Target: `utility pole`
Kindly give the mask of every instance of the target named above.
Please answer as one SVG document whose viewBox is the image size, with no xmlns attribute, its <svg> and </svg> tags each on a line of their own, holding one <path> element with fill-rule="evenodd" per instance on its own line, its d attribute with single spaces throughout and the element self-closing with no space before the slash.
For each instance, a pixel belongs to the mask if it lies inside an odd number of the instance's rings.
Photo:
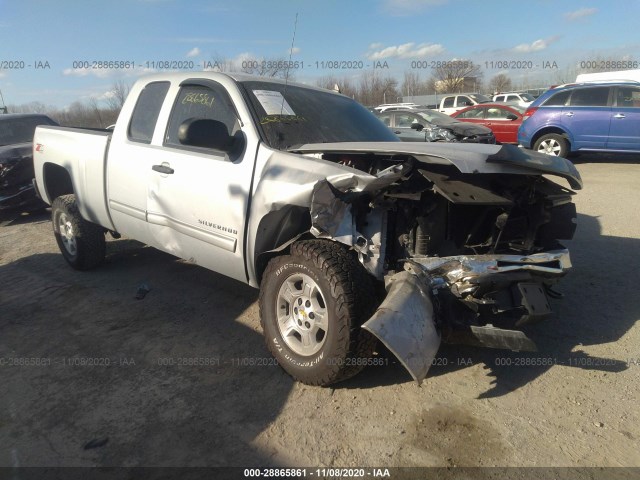
<svg viewBox="0 0 640 480">
<path fill-rule="evenodd" d="M 3 107 L 0 107 L 0 113 L 5 114 L 9 113 L 8 112 L 8 110 L 4 101 L 1 90 L 0 91 L 0 98 L 2 101 L 2 103 Z"/>
</svg>

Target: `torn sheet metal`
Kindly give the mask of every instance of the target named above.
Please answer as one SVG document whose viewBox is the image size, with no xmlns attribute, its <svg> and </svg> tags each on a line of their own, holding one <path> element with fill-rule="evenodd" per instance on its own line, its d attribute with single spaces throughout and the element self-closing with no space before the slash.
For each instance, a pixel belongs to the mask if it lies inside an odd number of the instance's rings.
<svg viewBox="0 0 640 480">
<path fill-rule="evenodd" d="M 437 257 L 413 257 L 412 262 L 420 264 L 425 270 L 434 275 L 442 275 L 450 284 L 468 278 L 481 275 L 519 271 L 529 271 L 558 276 L 563 275 L 571 268 L 571 263 L 568 249 L 557 250 L 527 255 L 488 255 Z"/>
<path fill-rule="evenodd" d="M 333 186 L 326 180 L 321 180 L 315 184 L 313 189 L 310 209 L 312 226 L 311 233 L 318 238 L 330 238 L 350 246 L 354 244 L 356 236 L 355 221 L 351 212 L 351 205 L 344 200 L 345 195 Z"/>
<path fill-rule="evenodd" d="M 400 179 L 412 169 L 409 163 L 400 165 L 395 165 L 380 172 L 363 186 L 362 190 L 348 190 L 344 188 L 344 184 L 340 187 L 336 187 L 327 179 L 320 180 L 313 186 L 310 209 L 311 221 L 312 225 L 310 231 L 315 237 L 331 239 L 352 247 L 357 251 L 361 262 L 370 273 L 379 279 L 383 279 L 384 263 L 384 246 L 386 235 L 387 210 L 370 205 L 370 210 L 363 222 L 363 232 L 356 231 L 356 220 L 352 210 L 352 202 L 362 195 L 369 193 L 375 193 L 387 187 Z"/>
<path fill-rule="evenodd" d="M 432 364 L 441 343 L 440 336 L 436 328 L 434 317 L 434 309 L 430 296 L 428 284 L 423 278 L 407 271 L 403 271 L 390 277 L 387 283 L 387 296 L 375 313 L 362 327 L 377 337 L 398 359 L 418 383 L 422 382 Z"/>
<path fill-rule="evenodd" d="M 441 174 L 420 169 L 419 172 L 434 184 L 435 190 L 453 204 L 465 205 L 465 204 L 505 206 L 509 206 L 514 205 L 512 201 L 497 194 L 486 188 L 470 183 L 470 179 L 461 180 L 446 174 Z"/>
<path fill-rule="evenodd" d="M 453 344 L 460 344 L 469 345 L 487 348 L 491 348 L 525 352 L 534 352 L 538 351 L 536 344 L 522 331 L 498 328 L 491 326 L 480 326 L 470 325 L 468 329 L 454 331 L 445 339 L 446 343 Z"/>
</svg>

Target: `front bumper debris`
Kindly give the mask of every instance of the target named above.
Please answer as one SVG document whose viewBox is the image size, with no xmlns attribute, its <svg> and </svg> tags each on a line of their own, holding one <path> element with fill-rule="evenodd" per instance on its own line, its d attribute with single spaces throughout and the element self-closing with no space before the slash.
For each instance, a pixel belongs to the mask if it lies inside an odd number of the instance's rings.
<svg viewBox="0 0 640 480">
<path fill-rule="evenodd" d="M 434 257 L 415 257 L 405 262 L 405 270 L 386 278 L 387 296 L 375 313 L 362 327 L 372 333 L 388 347 L 419 384 L 425 378 L 439 348 L 443 327 L 456 323 L 454 318 L 443 318 L 444 314 L 434 308 L 434 297 L 442 290 L 446 290 L 473 311 L 485 307 L 493 308 L 496 313 L 519 308 L 525 312 L 517 326 L 546 317 L 551 312 L 546 296 L 544 286 L 563 276 L 571 266 L 568 249 L 558 250 L 528 255 L 493 255 Z M 498 328 L 488 325 L 469 325 L 461 334 L 451 336 L 452 343 L 466 343 L 495 348 L 502 348 L 520 351 L 536 351 L 535 344 L 521 331 Z"/>
<path fill-rule="evenodd" d="M 439 348 L 441 339 L 436 327 L 433 306 L 427 282 L 418 275 L 405 271 L 389 277 L 386 283 L 388 295 L 374 314 L 362 327 L 376 336 L 398 359 L 418 383 L 425 378 Z"/>
</svg>

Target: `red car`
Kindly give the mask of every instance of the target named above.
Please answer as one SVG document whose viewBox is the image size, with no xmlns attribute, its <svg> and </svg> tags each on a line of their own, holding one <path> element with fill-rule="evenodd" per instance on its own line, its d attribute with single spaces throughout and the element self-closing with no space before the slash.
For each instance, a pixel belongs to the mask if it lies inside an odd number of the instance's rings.
<svg viewBox="0 0 640 480">
<path fill-rule="evenodd" d="M 451 116 L 459 120 L 483 125 L 491 129 L 494 133 L 497 142 L 517 144 L 517 133 L 523 118 L 524 108 L 517 105 L 511 105 L 496 103 L 486 104 L 486 103 L 468 107 L 453 113 Z"/>
</svg>

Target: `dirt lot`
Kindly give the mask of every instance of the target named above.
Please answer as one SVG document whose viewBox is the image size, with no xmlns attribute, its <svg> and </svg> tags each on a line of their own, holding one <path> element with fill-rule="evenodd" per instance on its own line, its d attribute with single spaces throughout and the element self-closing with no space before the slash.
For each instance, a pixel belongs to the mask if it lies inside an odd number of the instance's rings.
<svg viewBox="0 0 640 480">
<path fill-rule="evenodd" d="M 443 345 L 437 363 L 420 388 L 392 358 L 386 366 L 370 367 L 356 378 L 333 389 L 298 385 L 270 361 L 259 326 L 256 290 L 126 239 L 108 243 L 108 264 L 85 274 L 70 270 L 57 250 L 47 214 L 23 216 L 0 226 L 0 433 L 0 466 L 358 466 L 640 466 L 640 410 L 637 403 L 640 384 L 640 303 L 638 299 L 640 244 L 640 158 L 589 155 L 576 162 L 587 186 L 576 198 L 580 222 L 576 238 L 569 243 L 575 269 L 558 287 L 567 297 L 553 301 L 554 317 L 529 331 L 541 350 L 535 355 Z M 142 282 L 152 289 L 143 300 L 133 299 Z M 190 366 L 194 359 L 209 365 Z"/>
</svg>

